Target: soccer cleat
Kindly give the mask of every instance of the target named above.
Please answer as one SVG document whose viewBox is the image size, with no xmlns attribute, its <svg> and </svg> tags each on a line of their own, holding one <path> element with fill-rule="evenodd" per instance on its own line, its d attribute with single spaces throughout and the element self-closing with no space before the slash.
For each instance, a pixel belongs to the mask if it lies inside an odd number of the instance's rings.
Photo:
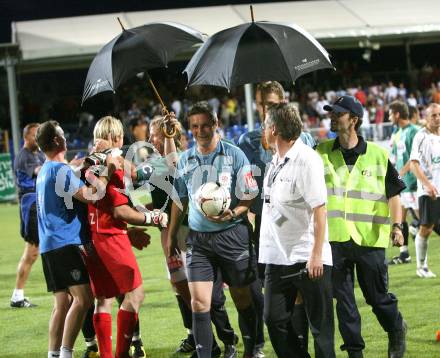
<svg viewBox="0 0 440 358">
<path fill-rule="evenodd" d="M 10 306 L 13 308 L 28 308 L 37 307 L 37 305 L 32 303 L 25 297 L 23 300 L 19 301 L 12 301 L 11 299 Z"/>
<path fill-rule="evenodd" d="M 89 346 L 87 348 L 82 357 L 83 358 L 99 358 L 98 347 L 96 344 L 95 345 Z"/>
<path fill-rule="evenodd" d="M 234 340 L 233 344 L 225 344 L 224 347 L 224 358 L 237 358 L 238 352 L 236 345 L 237 344 L 239 339 L 237 335 L 234 334 Z"/>
<path fill-rule="evenodd" d="M 219 358 L 221 355 L 221 350 L 220 348 L 215 341 L 214 341 L 211 353 L 211 358 Z M 197 358 L 197 351 L 194 351 L 192 355 L 191 354 L 191 358 Z"/>
<path fill-rule="evenodd" d="M 196 348 L 195 345 L 194 337 L 192 334 L 188 334 L 188 336 L 184 339 L 181 341 L 180 346 L 176 349 L 175 353 L 180 353 L 187 354 L 192 353 L 194 352 Z"/>
<path fill-rule="evenodd" d="M 417 268 L 416 272 L 417 276 L 421 277 L 422 278 L 435 278 L 436 276 L 436 274 L 435 274 L 426 267 L 422 267 L 424 268 Z"/>
<path fill-rule="evenodd" d="M 255 348 L 254 354 L 254 358 L 265 358 L 265 355 L 263 351 L 262 347 L 259 347 Z"/>
<path fill-rule="evenodd" d="M 389 341 L 388 346 L 388 358 L 400 358 L 404 357 L 404 354 L 406 350 L 406 342 L 407 324 L 404 319 L 402 322 L 402 327 L 400 330 L 392 332 L 388 332 L 388 337 Z"/>
<path fill-rule="evenodd" d="M 141 339 L 133 341 L 132 340 L 131 349 L 131 357 L 134 358 L 141 358 L 146 357 L 146 353 L 144 348 L 143 343 Z"/>
<path fill-rule="evenodd" d="M 407 251 L 403 252 L 401 252 L 400 255 L 394 257 L 389 261 L 389 265 L 406 264 L 411 262 L 411 257 Z"/>
</svg>

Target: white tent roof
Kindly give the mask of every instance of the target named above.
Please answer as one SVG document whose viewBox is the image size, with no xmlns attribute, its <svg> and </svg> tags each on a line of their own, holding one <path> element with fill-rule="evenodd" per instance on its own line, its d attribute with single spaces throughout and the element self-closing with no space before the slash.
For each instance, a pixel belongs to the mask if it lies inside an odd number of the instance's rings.
<svg viewBox="0 0 440 358">
<path fill-rule="evenodd" d="M 349 43 L 353 46 L 359 38 L 426 37 L 440 34 L 440 1 L 436 0 L 321 0 L 317 1 L 308 1 L 254 4 L 255 21 L 269 20 L 277 22 L 296 23 L 307 30 L 325 45 L 340 43 Z M 17 22 L 13 23 L 12 41 L 20 45 L 23 63 L 29 62 L 93 56 L 106 43 L 120 33 L 120 27 L 115 18 L 119 16 L 127 28 L 138 26 L 152 21 L 174 21 L 188 25 L 209 35 L 226 28 L 250 21 L 249 5 L 218 6 L 165 10 L 117 13 L 98 15 Z"/>
</svg>

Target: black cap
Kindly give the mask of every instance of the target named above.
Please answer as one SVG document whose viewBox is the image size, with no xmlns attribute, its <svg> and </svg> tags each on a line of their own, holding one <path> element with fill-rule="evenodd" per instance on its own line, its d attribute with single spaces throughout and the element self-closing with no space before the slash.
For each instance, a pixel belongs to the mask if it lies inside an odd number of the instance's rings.
<svg viewBox="0 0 440 358">
<path fill-rule="evenodd" d="M 363 118 L 363 106 L 355 97 L 351 96 L 342 96 L 337 99 L 332 105 L 324 105 L 323 109 L 330 112 L 342 113 L 345 112 L 350 112 L 356 115 L 361 119 Z"/>
</svg>

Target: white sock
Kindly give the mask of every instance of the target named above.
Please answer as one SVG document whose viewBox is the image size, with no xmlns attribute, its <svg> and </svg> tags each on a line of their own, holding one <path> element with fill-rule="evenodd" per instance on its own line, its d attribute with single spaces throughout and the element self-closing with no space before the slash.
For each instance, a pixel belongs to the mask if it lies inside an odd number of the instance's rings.
<svg viewBox="0 0 440 358">
<path fill-rule="evenodd" d="M 400 253 L 404 252 L 408 252 L 408 246 L 406 245 L 402 245 L 399 249 Z"/>
<path fill-rule="evenodd" d="M 132 339 L 133 343 L 135 341 L 137 341 L 141 339 L 141 335 L 139 334 L 137 335 L 133 335 Z"/>
<path fill-rule="evenodd" d="M 15 302 L 24 300 L 24 290 L 22 289 L 14 289 L 11 299 L 11 301 Z"/>
<path fill-rule="evenodd" d="M 48 358 L 59 358 L 60 356 L 60 351 L 48 351 Z"/>
<path fill-rule="evenodd" d="M 416 258 L 417 264 L 417 268 L 420 268 L 424 266 L 426 261 L 426 265 L 427 263 L 427 255 L 428 241 L 427 239 L 423 237 L 418 233 L 416 236 L 415 240 Z"/>
<path fill-rule="evenodd" d="M 66 347 L 63 346 L 61 347 L 60 356 L 58 357 L 63 358 L 73 358 L 73 349 L 70 349 Z"/>
</svg>

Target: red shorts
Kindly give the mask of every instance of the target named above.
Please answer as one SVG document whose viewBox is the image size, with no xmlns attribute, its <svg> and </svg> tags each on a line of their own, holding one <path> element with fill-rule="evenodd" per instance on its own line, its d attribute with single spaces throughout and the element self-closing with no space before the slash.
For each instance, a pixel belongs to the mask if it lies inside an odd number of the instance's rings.
<svg viewBox="0 0 440 358">
<path fill-rule="evenodd" d="M 89 272 L 91 286 L 95 297 L 100 297 L 111 298 L 129 292 L 143 284 L 139 268 L 128 237 L 126 234 L 109 235 L 92 233 L 92 239 L 95 249 L 95 253 L 88 256 L 86 260 L 87 268 Z"/>
</svg>

